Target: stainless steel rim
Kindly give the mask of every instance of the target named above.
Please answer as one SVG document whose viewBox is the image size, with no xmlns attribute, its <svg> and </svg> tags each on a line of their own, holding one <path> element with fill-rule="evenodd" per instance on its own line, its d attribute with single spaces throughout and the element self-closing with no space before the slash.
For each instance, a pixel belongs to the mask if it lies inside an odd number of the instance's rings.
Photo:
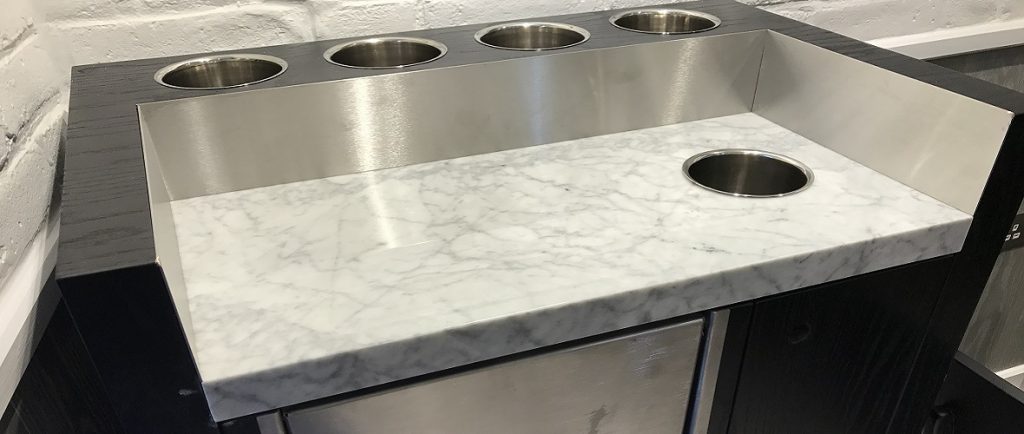
<svg viewBox="0 0 1024 434">
<path fill-rule="evenodd" d="M 439 59 L 447 54 L 448 50 L 446 45 L 431 39 L 412 37 L 378 37 L 372 38 L 362 39 L 336 45 L 324 52 L 323 56 L 326 61 L 332 64 L 349 68 L 360 69 L 389 69 L 402 68 L 425 64 Z M 404 42 L 414 44 L 420 44 L 429 46 L 438 50 L 440 52 L 435 56 L 426 60 L 390 66 L 364 66 L 347 64 L 335 61 L 331 58 L 336 54 L 341 51 L 358 45 L 380 43 L 382 42 Z"/>
<path fill-rule="evenodd" d="M 516 22 L 493 25 L 482 29 L 475 33 L 474 37 L 477 42 L 488 47 L 499 49 L 521 51 L 543 51 L 567 48 L 585 43 L 590 39 L 591 35 L 587 30 L 581 27 L 568 24 L 552 22 L 533 22 L 526 21 L 522 22 Z M 491 33 L 498 31 L 517 27 L 525 28 L 536 27 L 551 27 L 574 32 L 582 36 L 582 39 L 573 43 L 553 47 L 527 48 L 511 47 L 495 45 L 485 42 L 482 38 Z"/>
<path fill-rule="evenodd" d="M 754 198 L 774 198 L 792 195 L 799 193 L 809 188 L 814 183 L 814 175 L 810 168 L 799 161 L 783 155 L 765 151 L 750 149 L 721 149 L 703 152 L 695 155 L 687 159 L 682 166 L 682 173 L 689 181 L 700 188 L 718 193 L 737 197 Z M 716 189 L 703 184 L 692 177 L 689 170 L 692 165 L 707 158 L 722 155 L 751 155 L 770 158 L 789 164 L 801 171 L 806 178 L 805 184 L 801 187 L 791 191 L 775 194 L 766 194 L 762 195 L 738 193 Z"/>
<path fill-rule="evenodd" d="M 247 86 L 268 81 L 277 77 L 284 73 L 288 68 L 288 63 L 284 60 L 277 57 L 259 54 L 247 53 L 234 54 L 209 56 L 188 59 L 183 61 L 171 64 L 162 68 L 155 73 L 154 78 L 158 83 L 166 87 L 177 89 L 192 90 L 211 90 L 235 88 Z M 270 62 L 278 65 L 281 69 L 276 73 L 260 79 L 238 84 L 223 86 L 191 87 L 174 85 L 164 81 L 165 76 L 174 71 L 198 65 L 232 61 L 246 61 L 253 60 Z"/>
<path fill-rule="evenodd" d="M 614 26 L 620 29 L 628 31 L 649 34 L 656 34 L 665 35 L 698 33 L 713 30 L 721 25 L 721 20 L 717 17 L 713 15 L 696 11 L 680 9 L 640 9 L 622 12 L 609 18 L 609 22 Z M 710 21 L 714 24 L 708 28 L 686 31 L 663 31 L 665 32 L 643 30 L 625 27 L 617 23 L 620 19 L 627 17 L 642 14 L 653 14 L 674 15 L 693 16 L 703 18 Z"/>
</svg>

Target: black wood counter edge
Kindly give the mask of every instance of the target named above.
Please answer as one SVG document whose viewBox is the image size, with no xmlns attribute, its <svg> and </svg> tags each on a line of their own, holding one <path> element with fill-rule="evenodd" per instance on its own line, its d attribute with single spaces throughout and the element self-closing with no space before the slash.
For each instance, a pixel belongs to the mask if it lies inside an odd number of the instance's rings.
<svg viewBox="0 0 1024 434">
<path fill-rule="evenodd" d="M 151 77 L 162 66 L 191 56 L 80 66 L 73 69 L 57 277 L 68 305 L 127 430 L 149 423 L 141 432 L 201 432 L 195 427 L 204 426 L 215 432 L 195 367 L 162 273 L 156 259 L 136 104 L 389 73 L 385 71 L 343 69 L 323 61 L 322 52 L 341 40 L 236 50 L 278 56 L 290 62 L 290 71 L 277 79 L 239 89 L 196 92 L 161 87 Z M 1024 186 L 1018 180 L 1024 178 L 1024 96 L 973 78 L 729 0 L 706 0 L 682 4 L 686 8 L 712 13 L 723 19 L 723 26 L 708 33 L 674 36 L 680 38 L 769 29 L 1009 111 L 1016 116 L 987 182 L 962 252 L 957 256 L 934 313 L 898 412 L 889 429 L 893 433 L 912 432 L 923 423 L 996 259 L 1002 239 L 1024 193 Z M 462 52 L 463 56 L 447 56 L 417 69 L 448 67 L 456 64 L 546 54 L 486 49 L 470 39 L 462 46 L 449 46 L 452 52 Z M 571 24 L 606 25 L 612 11 L 561 16 L 552 18 Z M 485 26 L 472 26 L 402 33 L 424 37 Z M 608 42 L 596 37 L 586 44 L 565 50 L 597 49 Z M 148 421 L 130 413 L 150 407 Z"/>
</svg>

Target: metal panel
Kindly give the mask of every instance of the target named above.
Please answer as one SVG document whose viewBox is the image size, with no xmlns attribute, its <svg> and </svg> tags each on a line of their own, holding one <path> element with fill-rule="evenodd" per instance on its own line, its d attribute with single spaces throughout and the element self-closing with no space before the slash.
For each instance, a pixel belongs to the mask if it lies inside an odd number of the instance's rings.
<svg viewBox="0 0 1024 434">
<path fill-rule="evenodd" d="M 1024 390 L 1024 373 L 1013 376 L 1005 377 L 1006 381 L 1018 388 Z"/>
<path fill-rule="evenodd" d="M 141 123 L 141 127 L 144 161 L 147 173 L 146 179 L 151 209 L 150 216 L 152 220 L 154 246 L 159 264 L 173 301 L 186 338 L 191 345 L 194 333 L 189 304 L 184 279 L 176 232 L 170 205 L 171 201 L 159 156 L 153 148 L 150 133 L 145 123 Z"/>
<path fill-rule="evenodd" d="M 496 432 L 507 434 L 544 434 L 601 432 L 616 433 L 675 434 L 683 432 L 694 372 L 699 356 L 703 320 L 696 320 L 562 351 L 518 360 L 470 372 L 330 405 L 298 411 L 285 415 L 292 434 L 474 434 Z"/>
<path fill-rule="evenodd" d="M 730 309 L 713 312 L 709 316 L 708 335 L 706 339 L 705 349 L 699 379 L 696 385 L 697 393 L 694 395 L 698 398 L 693 407 L 689 434 L 706 434 L 710 432 L 711 414 L 715 396 L 721 362 L 729 320 Z"/>
<path fill-rule="evenodd" d="M 753 108 L 754 112 L 862 164 L 972 215 L 1012 118 L 1012 113 L 786 36 L 771 32 L 766 40 L 764 58 Z"/>
<path fill-rule="evenodd" d="M 229 191 L 438 160 L 746 112 L 752 104 L 765 33 L 760 31 L 532 57 L 197 98 L 140 105 L 140 114 L 158 155 L 172 200 Z"/>
<path fill-rule="evenodd" d="M 284 426 L 282 417 L 280 412 L 273 412 L 265 414 L 256 417 L 257 428 L 259 429 L 259 434 L 288 434 Z"/>
<path fill-rule="evenodd" d="M 954 56 L 931 60 L 931 62 L 986 81 L 1000 85 L 1019 92 L 1024 92 L 1024 46 L 1017 46 L 1000 49 Z"/>
<path fill-rule="evenodd" d="M 992 371 L 1002 371 L 1024 364 L 1024 293 L 1021 289 L 1024 285 L 1024 249 L 1019 248 L 1002 252 L 997 260 L 964 338 L 960 346 L 960 351 L 984 364 Z"/>
</svg>

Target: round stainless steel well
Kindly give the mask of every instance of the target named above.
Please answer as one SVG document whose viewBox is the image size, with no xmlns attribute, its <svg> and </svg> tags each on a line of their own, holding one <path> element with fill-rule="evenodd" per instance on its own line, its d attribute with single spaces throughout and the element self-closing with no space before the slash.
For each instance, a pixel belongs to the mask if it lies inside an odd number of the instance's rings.
<svg viewBox="0 0 1024 434">
<path fill-rule="evenodd" d="M 757 150 L 739 149 L 724 149 L 700 153 L 686 160 L 683 166 L 683 173 L 691 181 L 703 188 L 720 193 L 744 197 L 777 197 L 795 194 L 808 188 L 813 183 L 813 174 L 810 169 L 798 161 L 782 155 Z"/>
<path fill-rule="evenodd" d="M 679 9 L 641 9 L 618 14 L 610 18 L 610 23 L 621 29 L 643 33 L 658 34 L 680 34 L 701 32 L 717 28 L 721 23 L 720 19 L 712 15 L 699 12 Z"/>
<path fill-rule="evenodd" d="M 530 51 L 548 50 L 571 47 L 587 41 L 590 37 L 590 33 L 586 30 L 577 26 L 559 23 L 543 22 L 515 22 L 490 26 L 478 31 L 475 36 L 476 40 L 482 44 L 490 47 L 502 49 Z"/>
<path fill-rule="evenodd" d="M 447 47 L 439 42 L 427 39 L 408 37 L 379 37 L 354 41 L 335 46 L 325 52 L 324 57 L 329 62 L 346 67 L 370 69 L 397 68 L 412 66 L 433 61 L 447 54 Z"/>
<path fill-rule="evenodd" d="M 277 57 L 255 54 L 233 54 L 196 58 L 169 65 L 159 70 L 155 75 L 156 81 L 165 86 L 180 89 L 222 89 L 249 85 L 269 80 L 282 74 L 287 68 L 287 62 Z"/>
</svg>

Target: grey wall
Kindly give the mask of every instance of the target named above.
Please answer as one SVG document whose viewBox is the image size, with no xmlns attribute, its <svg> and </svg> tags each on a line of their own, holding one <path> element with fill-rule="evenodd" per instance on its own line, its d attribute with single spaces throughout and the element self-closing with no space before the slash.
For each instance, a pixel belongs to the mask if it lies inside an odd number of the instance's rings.
<svg viewBox="0 0 1024 434">
<path fill-rule="evenodd" d="M 1015 47 L 987 51 L 932 60 L 932 62 L 967 74 L 1024 93 L 1024 45 Z"/>
<path fill-rule="evenodd" d="M 981 362 L 990 369 L 996 372 L 1024 364 L 1024 248 L 1003 252 L 1000 256 L 961 346 L 961 351 Z M 1020 46 L 937 59 L 932 62 L 967 74 L 1024 93 L 1024 45 Z M 1023 203 L 1019 213 L 1024 213 Z"/>
<path fill-rule="evenodd" d="M 982 363 L 990 369 L 996 372 L 1024 364 L 1024 249 L 1015 249 L 1003 253 L 997 261 L 995 268 L 961 346 L 961 351 Z"/>
</svg>

